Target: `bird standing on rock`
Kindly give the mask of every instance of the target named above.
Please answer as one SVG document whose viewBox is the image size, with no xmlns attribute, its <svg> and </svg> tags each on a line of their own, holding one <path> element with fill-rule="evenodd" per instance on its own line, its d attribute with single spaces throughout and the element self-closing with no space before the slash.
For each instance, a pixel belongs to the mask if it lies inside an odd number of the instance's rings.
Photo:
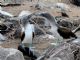
<svg viewBox="0 0 80 60">
<path fill-rule="evenodd" d="M 22 30 L 21 37 L 21 42 L 19 46 L 18 45 L 18 50 L 20 50 L 23 54 L 23 55 L 27 56 L 31 58 L 31 60 L 35 60 L 37 58 L 36 54 L 35 56 L 32 50 L 31 51 L 32 44 L 32 40 L 34 36 L 34 25 L 29 22 L 29 18 L 31 18 L 29 16 L 31 15 L 30 11 L 22 11 L 19 16 L 22 22 L 21 26 Z"/>
<path fill-rule="evenodd" d="M 18 47 L 18 51 L 19 49 L 23 54 L 24 55 L 31 57 L 32 60 L 34 60 L 38 57 L 34 55 L 33 51 L 31 51 L 30 47 L 32 47 L 32 39 L 34 35 L 33 32 L 34 34 L 34 25 L 29 23 L 27 23 L 27 24 L 24 29 L 25 29 L 23 32 L 21 39 L 22 42 L 21 43 Z"/>
</svg>

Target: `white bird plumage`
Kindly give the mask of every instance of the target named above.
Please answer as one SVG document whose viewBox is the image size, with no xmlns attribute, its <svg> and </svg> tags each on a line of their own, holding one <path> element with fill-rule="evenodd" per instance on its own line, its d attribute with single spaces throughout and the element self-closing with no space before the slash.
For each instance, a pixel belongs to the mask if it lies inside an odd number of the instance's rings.
<svg viewBox="0 0 80 60">
<path fill-rule="evenodd" d="M 24 43 L 28 43 L 32 44 L 32 37 L 34 30 L 34 25 L 33 24 L 29 24 L 29 23 L 25 26 L 24 30 L 25 28 L 24 33 L 25 31 L 25 37 L 23 41 L 22 40 L 23 45 Z"/>
</svg>

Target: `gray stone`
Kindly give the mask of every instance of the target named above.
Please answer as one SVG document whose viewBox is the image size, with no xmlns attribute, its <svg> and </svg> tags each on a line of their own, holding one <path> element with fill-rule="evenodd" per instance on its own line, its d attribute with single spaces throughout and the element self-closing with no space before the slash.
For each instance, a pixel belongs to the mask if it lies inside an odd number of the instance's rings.
<svg viewBox="0 0 80 60">
<path fill-rule="evenodd" d="M 24 60 L 24 58 L 21 52 L 16 49 L 10 48 L 4 48 L 0 47 L 0 60 Z"/>
</svg>

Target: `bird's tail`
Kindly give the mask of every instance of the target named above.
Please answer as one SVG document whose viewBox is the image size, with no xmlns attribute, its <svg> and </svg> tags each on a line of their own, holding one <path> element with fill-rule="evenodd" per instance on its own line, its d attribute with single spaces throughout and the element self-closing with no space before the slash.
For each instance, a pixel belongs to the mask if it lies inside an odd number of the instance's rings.
<svg viewBox="0 0 80 60">
<path fill-rule="evenodd" d="M 18 50 L 22 52 L 23 54 L 24 55 L 29 57 L 33 60 L 37 59 L 37 56 L 32 53 L 34 52 L 30 50 L 29 47 L 25 47 L 25 46 L 21 44 L 18 46 Z"/>
</svg>

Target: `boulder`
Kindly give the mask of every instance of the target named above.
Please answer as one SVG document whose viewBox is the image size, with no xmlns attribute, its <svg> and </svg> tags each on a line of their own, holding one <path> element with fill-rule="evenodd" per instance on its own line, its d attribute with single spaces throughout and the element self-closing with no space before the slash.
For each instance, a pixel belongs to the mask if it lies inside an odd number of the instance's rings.
<svg viewBox="0 0 80 60">
<path fill-rule="evenodd" d="M 14 15 L 11 14 L 5 11 L 0 10 L 0 17 L 6 19 L 6 18 L 10 18 L 14 16 Z"/>
<path fill-rule="evenodd" d="M 61 20 L 57 22 L 60 26 L 66 27 L 72 29 L 74 26 L 72 22 L 64 20 Z"/>
<path fill-rule="evenodd" d="M 21 52 L 16 49 L 10 48 L 4 48 L 0 47 L 0 60 L 24 60 L 24 58 Z"/>
</svg>

